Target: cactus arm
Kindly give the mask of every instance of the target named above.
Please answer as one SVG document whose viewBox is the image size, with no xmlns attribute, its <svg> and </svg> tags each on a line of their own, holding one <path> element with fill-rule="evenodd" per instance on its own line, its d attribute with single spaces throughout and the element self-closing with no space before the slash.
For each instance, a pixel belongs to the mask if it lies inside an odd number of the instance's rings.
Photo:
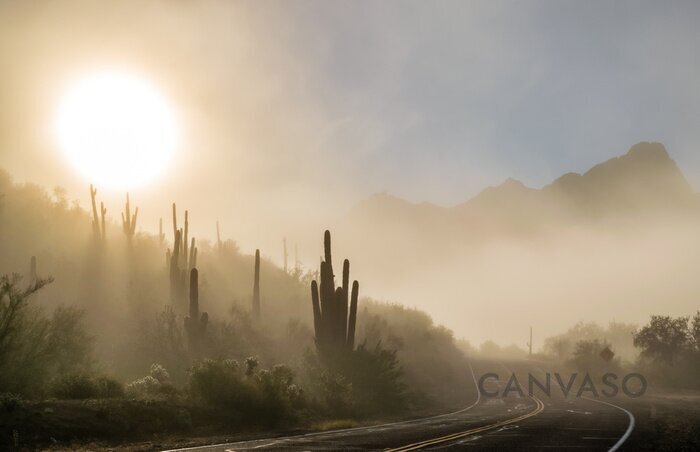
<svg viewBox="0 0 700 452">
<path fill-rule="evenodd" d="M 359 285 L 358 281 L 354 281 L 353 284 L 352 289 L 349 318 L 348 321 L 348 325 L 347 344 L 350 350 L 354 349 L 355 334 L 356 328 L 357 305 L 358 299 L 359 289 Z"/>
<path fill-rule="evenodd" d="M 177 225 L 176 203 L 172 203 L 172 216 L 173 232 L 173 236 L 175 237 L 177 233 L 178 230 Z"/>
<path fill-rule="evenodd" d="M 190 297 L 189 310 L 190 318 L 195 319 L 199 318 L 199 307 L 198 300 L 199 302 L 198 289 L 198 270 L 194 267 L 190 272 L 190 276 L 189 299 Z"/>
<path fill-rule="evenodd" d="M 93 231 L 96 237 L 100 236 L 99 223 L 96 202 L 96 197 L 97 189 L 94 188 L 92 184 L 90 186 L 90 192 L 92 209 L 93 217 Z"/>
<path fill-rule="evenodd" d="M 130 233 L 132 236 L 135 234 L 135 228 L 137 223 L 137 219 L 139 211 L 139 209 L 140 208 L 136 207 L 134 214 L 132 218 L 131 228 Z"/>
<path fill-rule="evenodd" d="M 255 257 L 254 276 L 253 299 L 253 316 L 256 321 L 260 319 L 260 287 L 259 283 L 260 267 L 260 254 L 259 249 L 256 249 Z"/>
<path fill-rule="evenodd" d="M 324 234 L 324 259 L 328 264 L 330 272 L 331 278 L 333 277 L 332 263 L 331 248 L 331 238 L 330 231 L 326 230 Z"/>
<path fill-rule="evenodd" d="M 338 303 L 340 312 L 339 317 L 339 327 L 342 332 L 342 336 L 345 340 L 347 336 L 347 324 L 349 304 L 349 270 L 350 264 L 348 259 L 345 259 L 343 264 L 342 285 L 342 293 Z"/>
<path fill-rule="evenodd" d="M 314 322 L 314 327 L 317 343 L 323 341 L 323 335 L 322 330 L 323 326 L 323 322 L 321 309 L 319 301 L 319 297 L 318 284 L 314 279 L 311 284 L 312 306 L 313 310 Z"/>
<path fill-rule="evenodd" d="M 102 240 L 106 240 L 106 223 L 105 219 L 107 210 L 103 202 L 100 202 L 101 218 L 101 232 Z"/>
</svg>

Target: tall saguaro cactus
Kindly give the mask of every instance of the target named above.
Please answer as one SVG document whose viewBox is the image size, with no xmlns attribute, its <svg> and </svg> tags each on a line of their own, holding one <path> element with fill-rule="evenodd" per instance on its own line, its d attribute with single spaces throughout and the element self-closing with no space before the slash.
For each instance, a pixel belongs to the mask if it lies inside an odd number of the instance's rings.
<svg viewBox="0 0 700 452">
<path fill-rule="evenodd" d="M 106 238 L 106 224 L 105 219 L 107 210 L 104 206 L 104 202 L 100 202 L 100 213 L 98 218 L 98 212 L 96 202 L 96 198 L 97 190 L 91 183 L 90 188 L 91 203 L 93 216 L 92 228 L 93 226 L 93 234 L 95 238 L 99 242 L 104 242 Z"/>
<path fill-rule="evenodd" d="M 162 216 L 159 220 L 159 235 L 158 233 L 159 241 L 159 245 L 162 247 L 164 243 L 165 239 L 165 234 L 163 231 L 163 221 Z"/>
<path fill-rule="evenodd" d="M 189 222 L 189 218 L 188 211 L 185 211 L 185 223 L 184 228 L 177 228 L 177 220 L 176 205 L 174 202 L 172 206 L 173 220 L 172 218 L 174 239 L 172 252 L 169 248 L 166 252 L 166 261 L 168 265 L 168 272 L 170 280 L 170 293 L 171 303 L 174 307 L 184 305 L 188 284 L 187 275 L 196 267 L 197 255 L 194 236 L 191 240 L 189 249 L 187 243 L 187 238 Z"/>
<path fill-rule="evenodd" d="M 208 314 L 204 311 L 200 316 L 199 307 L 198 274 L 198 269 L 194 268 L 190 272 L 189 297 L 189 316 L 184 317 L 184 324 L 188 337 L 189 344 L 191 352 L 198 353 L 201 351 L 202 340 L 205 333 L 208 322 Z"/>
<path fill-rule="evenodd" d="M 217 250 L 220 254 L 222 252 L 223 248 L 223 247 L 220 234 L 219 221 L 216 221 L 216 236 L 217 240 L 216 244 Z"/>
<path fill-rule="evenodd" d="M 260 285 L 259 281 L 260 275 L 260 254 L 259 249 L 256 249 L 255 255 L 254 278 L 253 292 L 252 309 L 253 317 L 255 321 L 260 321 Z"/>
<path fill-rule="evenodd" d="M 129 195 L 127 192 L 126 196 L 125 211 L 121 214 L 122 222 L 122 229 L 130 244 L 135 232 L 136 225 L 138 214 L 138 208 L 137 206 L 132 217 Z"/>
<path fill-rule="evenodd" d="M 287 244 L 287 240 L 285 236 L 283 239 L 283 269 L 285 273 L 288 273 L 288 259 Z"/>
<path fill-rule="evenodd" d="M 317 349 L 322 355 L 342 350 L 353 350 L 354 346 L 359 288 L 359 282 L 354 280 L 351 291 L 349 288 L 349 260 L 345 259 L 343 264 L 342 285 L 336 288 L 334 279 L 331 250 L 331 239 L 330 232 L 326 230 L 324 236 L 324 259 L 321 263 L 320 276 L 320 284 L 314 279 L 311 284 L 312 305 Z"/>
</svg>

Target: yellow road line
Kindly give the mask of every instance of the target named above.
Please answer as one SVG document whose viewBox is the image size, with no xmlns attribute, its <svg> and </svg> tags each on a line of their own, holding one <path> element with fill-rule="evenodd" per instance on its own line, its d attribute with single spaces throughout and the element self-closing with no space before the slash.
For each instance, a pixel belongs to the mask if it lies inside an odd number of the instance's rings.
<svg viewBox="0 0 700 452">
<path fill-rule="evenodd" d="M 438 444 L 463 438 L 470 435 L 518 422 L 536 415 L 544 410 L 544 403 L 534 396 L 532 398 L 536 403 L 536 408 L 532 411 L 523 415 L 513 418 L 487 425 L 440 437 L 411 444 L 393 449 L 387 449 L 387 452 L 400 452 L 416 450 L 424 447 Z"/>
</svg>

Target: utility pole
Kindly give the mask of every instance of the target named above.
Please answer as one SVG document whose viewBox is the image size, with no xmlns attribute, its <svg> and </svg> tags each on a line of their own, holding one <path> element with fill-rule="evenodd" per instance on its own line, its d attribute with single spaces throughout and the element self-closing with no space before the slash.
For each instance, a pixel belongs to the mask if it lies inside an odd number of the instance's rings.
<svg viewBox="0 0 700 452">
<path fill-rule="evenodd" d="M 530 336 L 528 344 L 527 344 L 529 348 L 529 357 L 532 357 L 532 328 L 530 325 Z"/>
</svg>

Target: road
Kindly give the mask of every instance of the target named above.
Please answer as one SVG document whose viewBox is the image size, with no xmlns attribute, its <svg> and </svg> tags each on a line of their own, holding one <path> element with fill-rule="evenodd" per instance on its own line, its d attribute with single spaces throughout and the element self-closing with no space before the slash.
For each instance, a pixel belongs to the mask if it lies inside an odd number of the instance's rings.
<svg viewBox="0 0 700 452">
<path fill-rule="evenodd" d="M 589 399 L 570 396 L 566 398 L 553 386 L 551 397 L 521 395 L 512 390 L 507 397 L 477 397 L 471 404 L 456 412 L 414 420 L 342 430 L 310 433 L 306 434 L 184 449 L 194 451 L 313 450 L 382 450 L 395 451 L 428 450 L 586 450 L 598 451 L 623 450 L 630 444 L 628 440 L 634 433 L 635 411 L 643 410 L 642 405 L 633 403 L 630 399 Z M 485 386 L 488 391 L 503 391 L 511 374 L 515 373 L 527 393 L 527 373 L 539 374 L 543 378 L 545 371 L 539 364 L 530 362 L 499 363 L 494 362 L 473 363 L 471 384 L 475 385 L 478 377 L 488 372 L 496 373 L 500 378 L 487 380 Z M 643 449 L 643 442 L 637 441 L 632 451 Z"/>
</svg>

